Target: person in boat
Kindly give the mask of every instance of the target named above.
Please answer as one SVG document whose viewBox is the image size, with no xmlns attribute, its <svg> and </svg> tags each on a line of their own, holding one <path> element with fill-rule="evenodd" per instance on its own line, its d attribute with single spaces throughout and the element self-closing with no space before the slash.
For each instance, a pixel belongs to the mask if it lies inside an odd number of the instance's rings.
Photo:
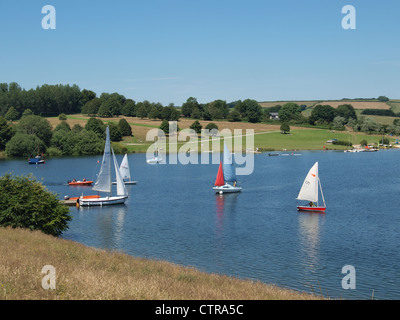
<svg viewBox="0 0 400 320">
<path fill-rule="evenodd" d="M 234 181 L 233 184 L 234 187 L 236 187 L 236 181 Z"/>
<path fill-rule="evenodd" d="M 75 183 L 76 181 L 75 177 L 72 181 L 73 182 Z"/>
<path fill-rule="evenodd" d="M 85 179 L 84 177 L 83 182 L 86 182 L 86 178 Z"/>
<path fill-rule="evenodd" d="M 311 201 L 310 200 L 309 206 L 311 207 L 315 207 L 315 204 Z"/>
</svg>

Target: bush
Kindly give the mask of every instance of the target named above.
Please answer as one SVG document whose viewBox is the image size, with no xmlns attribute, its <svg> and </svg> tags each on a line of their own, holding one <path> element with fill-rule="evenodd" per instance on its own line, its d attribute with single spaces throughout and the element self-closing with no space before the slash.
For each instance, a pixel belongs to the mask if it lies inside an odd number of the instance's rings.
<svg viewBox="0 0 400 320">
<path fill-rule="evenodd" d="M 32 230 L 40 230 L 45 233 L 56 236 L 60 235 L 62 232 L 68 228 L 68 223 L 72 218 L 69 212 L 69 208 L 60 203 L 56 195 L 48 191 L 42 184 L 38 182 L 31 176 L 26 177 L 22 176 L 13 176 L 7 174 L 0 178 L 0 226 L 18 228 L 26 228 Z"/>
<path fill-rule="evenodd" d="M 67 120 L 67 116 L 63 113 L 62 112 L 59 116 L 59 120 Z"/>
<path fill-rule="evenodd" d="M 352 143 L 350 141 L 338 140 L 334 140 L 333 139 L 332 144 L 338 145 L 351 146 L 352 146 Z"/>
</svg>

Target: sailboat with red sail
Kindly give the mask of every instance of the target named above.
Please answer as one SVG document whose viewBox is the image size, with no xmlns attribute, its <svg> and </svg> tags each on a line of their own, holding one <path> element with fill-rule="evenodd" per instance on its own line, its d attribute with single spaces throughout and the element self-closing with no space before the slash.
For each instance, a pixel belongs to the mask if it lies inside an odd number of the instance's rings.
<svg viewBox="0 0 400 320">
<path fill-rule="evenodd" d="M 236 177 L 233 166 L 232 157 L 226 145 L 224 143 L 224 163 L 220 162 L 220 164 L 216 179 L 214 185 L 213 190 L 220 194 L 227 193 L 232 193 L 239 192 L 243 189 L 235 184 L 237 184 Z M 229 184 L 230 181 L 233 185 Z"/>
</svg>

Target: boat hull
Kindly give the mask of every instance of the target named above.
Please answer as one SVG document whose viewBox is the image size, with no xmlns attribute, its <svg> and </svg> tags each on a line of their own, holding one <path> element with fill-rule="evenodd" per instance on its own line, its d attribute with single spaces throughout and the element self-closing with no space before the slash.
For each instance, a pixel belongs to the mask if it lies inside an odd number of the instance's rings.
<svg viewBox="0 0 400 320">
<path fill-rule="evenodd" d="M 316 212 L 321 213 L 325 213 L 326 207 L 318 207 L 302 206 L 297 206 L 297 210 L 300 211 Z"/>
<path fill-rule="evenodd" d="M 69 182 L 68 184 L 71 186 L 91 186 L 93 182 L 94 181 L 78 181 L 76 182 Z"/>
<path fill-rule="evenodd" d="M 92 199 L 88 198 L 79 199 L 79 205 L 82 206 L 102 206 L 109 205 L 124 204 L 128 196 L 112 196 L 110 197 L 97 198 Z"/>
<path fill-rule="evenodd" d="M 222 186 L 214 186 L 213 189 L 216 193 L 221 193 L 219 194 L 226 193 L 234 193 L 241 192 L 242 188 L 240 187 L 235 187 L 228 184 L 226 184 Z"/>
<path fill-rule="evenodd" d="M 124 181 L 124 184 L 127 185 L 134 185 L 138 182 L 136 181 Z M 118 184 L 116 182 L 112 182 L 113 186 L 114 185 Z"/>
<path fill-rule="evenodd" d="M 44 164 L 45 162 L 45 160 L 29 159 L 28 162 L 30 164 Z"/>
</svg>

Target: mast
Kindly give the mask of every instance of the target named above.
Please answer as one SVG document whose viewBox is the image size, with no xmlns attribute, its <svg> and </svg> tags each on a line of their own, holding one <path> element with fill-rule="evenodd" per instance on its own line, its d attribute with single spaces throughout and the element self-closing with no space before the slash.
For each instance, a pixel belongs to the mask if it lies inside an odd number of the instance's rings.
<svg viewBox="0 0 400 320">
<path fill-rule="evenodd" d="M 319 177 L 318 178 L 319 185 L 321 193 L 321 194 L 323 201 L 324 207 L 326 207 L 326 206 L 323 194 L 322 189 L 321 183 Z"/>
</svg>

